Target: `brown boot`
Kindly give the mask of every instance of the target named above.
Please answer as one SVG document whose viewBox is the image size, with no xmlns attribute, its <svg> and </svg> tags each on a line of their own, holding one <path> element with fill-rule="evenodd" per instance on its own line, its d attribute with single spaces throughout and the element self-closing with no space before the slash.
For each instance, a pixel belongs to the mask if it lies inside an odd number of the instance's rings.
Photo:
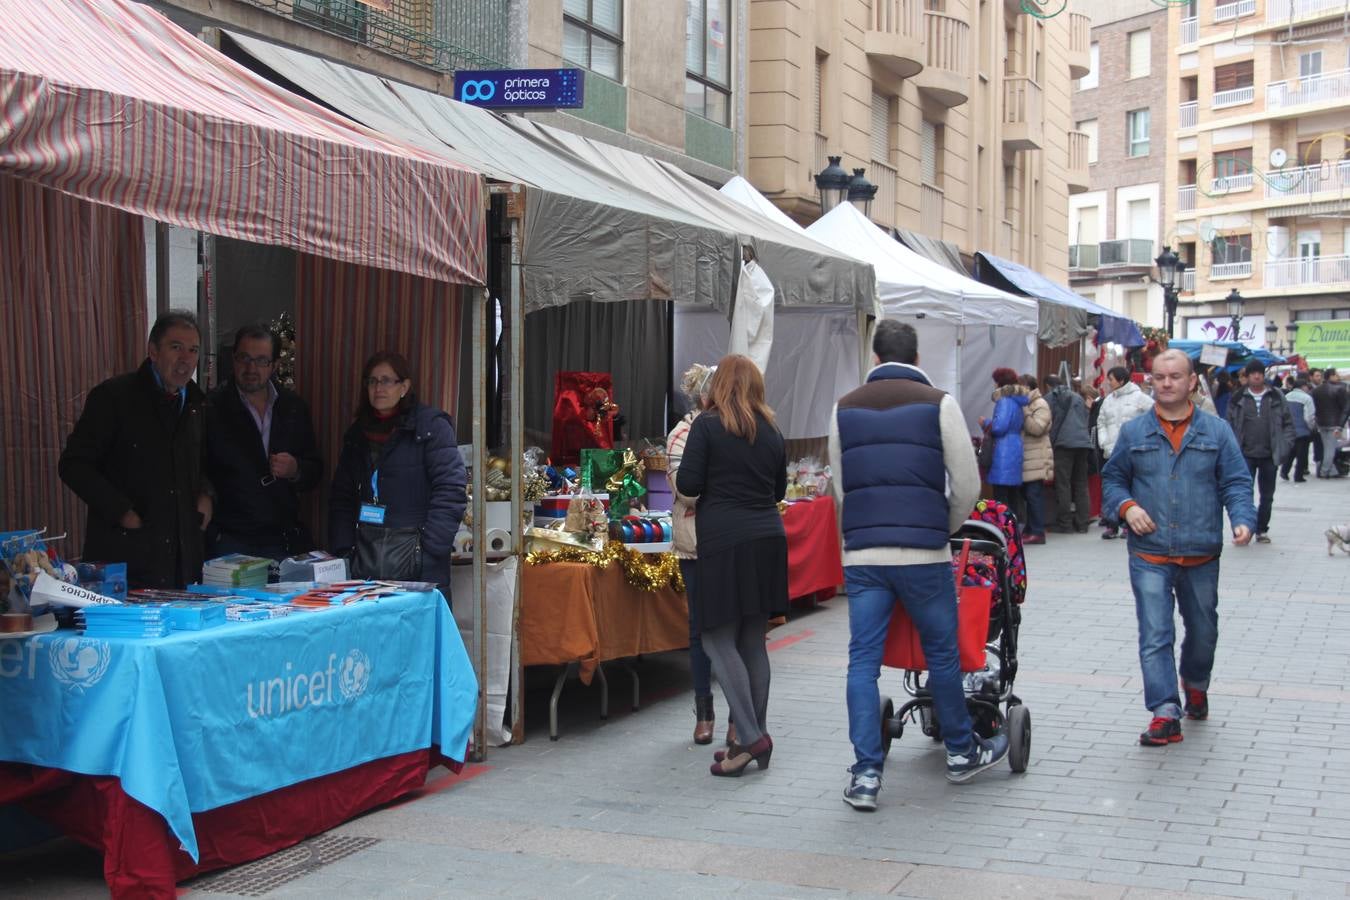
<svg viewBox="0 0 1350 900">
<path fill-rule="evenodd" d="M 712 742 L 715 720 L 712 695 L 695 695 L 696 723 L 693 737 L 695 744 L 706 745 Z"/>
</svg>

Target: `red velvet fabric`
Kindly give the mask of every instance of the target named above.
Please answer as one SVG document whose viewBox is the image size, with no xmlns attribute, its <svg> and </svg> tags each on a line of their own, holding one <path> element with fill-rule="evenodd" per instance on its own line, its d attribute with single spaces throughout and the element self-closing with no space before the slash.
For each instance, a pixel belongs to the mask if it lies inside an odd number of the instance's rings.
<svg viewBox="0 0 1350 900">
<path fill-rule="evenodd" d="M 597 389 L 603 390 L 609 399 L 613 399 L 612 377 L 608 372 L 555 372 L 555 400 L 552 428 L 551 461 L 556 466 L 576 466 L 579 461 L 580 450 L 590 448 L 613 449 L 613 413 L 601 415 L 598 436 L 587 426 L 588 396 Z"/>
<path fill-rule="evenodd" d="M 377 760 L 192 816 L 199 844 L 200 861 L 195 863 L 182 851 L 162 817 L 126 794 L 115 777 L 78 775 L 66 771 L 11 763 L 0 764 L 0 803 L 18 803 L 29 812 L 56 825 L 70 837 L 104 853 L 104 876 L 113 898 L 176 898 L 175 883 L 202 873 L 255 860 L 331 828 L 359 814 L 421 787 L 430 768 L 444 762 L 435 747 Z"/>
<path fill-rule="evenodd" d="M 832 596 L 844 580 L 835 502 L 829 495 L 812 500 L 797 502 L 788 506 L 783 518 L 788 547 L 788 581 L 790 598 L 813 598 L 821 594 Z"/>
</svg>

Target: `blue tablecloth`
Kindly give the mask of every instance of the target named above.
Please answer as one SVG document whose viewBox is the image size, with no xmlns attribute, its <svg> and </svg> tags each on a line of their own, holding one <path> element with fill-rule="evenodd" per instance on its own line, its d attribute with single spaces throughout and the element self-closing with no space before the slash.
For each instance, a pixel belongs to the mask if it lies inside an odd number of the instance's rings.
<svg viewBox="0 0 1350 900">
<path fill-rule="evenodd" d="M 85 774 L 118 776 L 126 793 L 163 816 L 186 852 L 197 860 L 198 850 L 191 815 L 374 760 L 439 745 L 443 754 L 462 762 L 471 731 L 477 696 L 476 677 L 448 607 L 439 592 L 409 594 L 259 622 L 235 623 L 200 632 L 180 632 L 158 639 L 90 639 L 69 631 L 0 643 L 0 760 L 34 764 Z"/>
</svg>

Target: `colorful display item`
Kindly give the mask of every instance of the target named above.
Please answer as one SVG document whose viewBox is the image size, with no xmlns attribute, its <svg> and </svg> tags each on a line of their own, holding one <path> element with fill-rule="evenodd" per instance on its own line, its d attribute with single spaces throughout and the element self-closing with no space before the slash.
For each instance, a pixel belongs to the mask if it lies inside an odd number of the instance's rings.
<svg viewBox="0 0 1350 900">
<path fill-rule="evenodd" d="M 612 377 L 609 373 L 595 372 L 558 372 L 555 376 L 555 400 L 553 413 L 551 457 L 555 466 L 575 465 L 579 461 L 581 450 L 589 448 L 611 449 L 614 443 L 613 422 L 620 408 L 613 401 Z"/>
</svg>

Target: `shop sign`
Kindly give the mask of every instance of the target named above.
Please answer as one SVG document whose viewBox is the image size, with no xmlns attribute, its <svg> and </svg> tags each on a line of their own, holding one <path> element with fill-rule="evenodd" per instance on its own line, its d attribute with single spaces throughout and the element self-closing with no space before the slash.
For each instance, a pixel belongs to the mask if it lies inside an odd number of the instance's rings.
<svg viewBox="0 0 1350 900">
<path fill-rule="evenodd" d="M 1185 325 L 1185 339 L 1209 342 L 1228 342 L 1236 340 L 1252 349 L 1265 348 L 1265 315 L 1251 315 L 1242 317 L 1240 325 L 1240 334 L 1235 338 L 1232 334 L 1231 321 L 1227 316 L 1204 317 L 1192 317 L 1187 319 Z"/>
<path fill-rule="evenodd" d="M 1300 320 L 1295 343 L 1296 353 L 1305 358 L 1311 367 L 1331 367 L 1342 369 L 1350 368 L 1350 319 L 1324 321 L 1312 321 Z"/>
<path fill-rule="evenodd" d="M 579 108 L 584 105 L 584 81 L 582 70 L 577 68 L 556 69 L 462 70 L 455 72 L 454 98 L 467 104 L 484 108 L 509 110 Z"/>
<path fill-rule="evenodd" d="M 1201 347 L 1200 360 L 1200 365 L 1217 366 L 1224 366 L 1227 361 L 1228 349 L 1222 346 L 1215 344 L 1206 344 Z"/>
</svg>

